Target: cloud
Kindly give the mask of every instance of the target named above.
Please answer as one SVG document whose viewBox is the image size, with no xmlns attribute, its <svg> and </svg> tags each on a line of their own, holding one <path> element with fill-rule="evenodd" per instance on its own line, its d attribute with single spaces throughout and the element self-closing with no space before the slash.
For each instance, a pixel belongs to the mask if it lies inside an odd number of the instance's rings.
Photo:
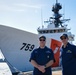
<svg viewBox="0 0 76 75">
<path fill-rule="evenodd" d="M 19 12 L 27 11 L 27 9 L 40 9 L 45 6 L 43 5 L 35 5 L 23 4 L 10 4 L 12 5 L 8 4 L 0 4 L 0 11 L 19 11 L 17 12 L 21 11 Z"/>
<path fill-rule="evenodd" d="M 39 9 L 44 6 L 46 5 L 42 5 L 38 4 L 40 5 L 36 5 L 26 4 L 14 4 L 17 6 L 27 8 L 34 8 Z"/>
<path fill-rule="evenodd" d="M 1 4 L 0 5 L 0 11 L 26 11 L 22 8 L 20 8 L 14 5 Z"/>
</svg>

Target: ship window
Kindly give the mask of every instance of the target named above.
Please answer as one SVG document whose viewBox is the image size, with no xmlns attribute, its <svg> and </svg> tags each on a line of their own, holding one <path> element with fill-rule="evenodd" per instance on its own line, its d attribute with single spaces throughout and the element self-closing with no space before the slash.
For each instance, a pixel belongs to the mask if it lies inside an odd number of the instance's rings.
<svg viewBox="0 0 76 75">
<path fill-rule="evenodd" d="M 56 33 L 58 33 L 58 30 L 56 30 Z"/>
<path fill-rule="evenodd" d="M 42 32 L 45 33 L 45 31 Z"/>
<path fill-rule="evenodd" d="M 44 32 L 47 33 L 47 30 Z"/>
<path fill-rule="evenodd" d="M 43 31 L 40 32 L 43 33 Z"/>
<path fill-rule="evenodd" d="M 64 32 L 64 29 L 61 29 L 61 32 Z"/>
<path fill-rule="evenodd" d="M 42 32 L 44 31 L 39 31 L 40 34 L 44 33 Z"/>
<path fill-rule="evenodd" d="M 54 33 L 54 30 L 52 30 L 52 33 Z"/>
<path fill-rule="evenodd" d="M 55 34 L 56 30 L 54 30 L 54 32 Z"/>
<path fill-rule="evenodd" d="M 48 33 L 50 33 L 50 30 L 48 30 Z"/>
<path fill-rule="evenodd" d="M 52 33 L 52 30 L 50 30 L 50 33 Z"/>
<path fill-rule="evenodd" d="M 65 28 L 64 31 L 65 33 Z"/>
<path fill-rule="evenodd" d="M 62 30 L 60 28 L 60 32 L 62 32 Z"/>
<path fill-rule="evenodd" d="M 46 33 L 48 33 L 48 30 L 46 30 Z"/>
<path fill-rule="evenodd" d="M 41 33 L 42 35 L 43 31 L 41 31 Z"/>
<path fill-rule="evenodd" d="M 61 31 L 64 32 L 64 29 Z"/>
<path fill-rule="evenodd" d="M 54 33 L 54 30 L 51 30 L 48 32 L 53 33 Z"/>
<path fill-rule="evenodd" d="M 63 29 L 61 29 L 61 32 L 63 32 Z"/>
<path fill-rule="evenodd" d="M 38 32 L 41 33 L 41 31 Z"/>
<path fill-rule="evenodd" d="M 60 32 L 60 30 L 57 31 Z"/>
<path fill-rule="evenodd" d="M 47 33 L 49 33 L 49 30 L 47 30 Z"/>
<path fill-rule="evenodd" d="M 54 33 L 58 33 L 58 30 L 54 30 Z"/>
</svg>

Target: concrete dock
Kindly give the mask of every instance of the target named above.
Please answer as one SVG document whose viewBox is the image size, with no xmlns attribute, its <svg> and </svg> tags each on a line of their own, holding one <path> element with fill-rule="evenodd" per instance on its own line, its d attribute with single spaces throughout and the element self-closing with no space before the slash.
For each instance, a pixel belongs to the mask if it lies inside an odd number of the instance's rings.
<svg viewBox="0 0 76 75">
<path fill-rule="evenodd" d="M 61 70 L 57 71 L 52 71 L 52 75 L 62 75 L 62 74 Z M 25 72 L 24 73 L 20 73 L 17 75 L 32 75 L 32 72 Z"/>
<path fill-rule="evenodd" d="M 62 75 L 62 71 L 61 68 L 53 68 L 52 71 L 52 75 Z M 28 71 L 30 72 L 22 72 L 17 75 L 32 75 L 32 71 Z"/>
</svg>

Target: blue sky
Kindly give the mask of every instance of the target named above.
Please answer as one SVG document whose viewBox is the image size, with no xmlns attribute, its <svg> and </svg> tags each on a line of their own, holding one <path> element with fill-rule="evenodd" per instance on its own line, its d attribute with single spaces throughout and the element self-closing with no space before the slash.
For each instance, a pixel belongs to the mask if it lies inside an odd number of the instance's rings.
<svg viewBox="0 0 76 75">
<path fill-rule="evenodd" d="M 49 17 L 53 15 L 52 10 L 51 12 L 52 6 L 55 2 L 55 0 L 0 0 L 0 24 L 5 25 L 16 28 L 31 32 L 36 33 L 37 33 L 37 28 L 42 25 L 41 15 L 41 11 L 42 9 L 42 13 L 43 21 L 49 19 Z M 76 39 L 76 33 L 75 29 L 76 30 L 75 26 L 76 18 L 76 10 L 75 12 L 76 4 L 76 0 L 58 0 L 58 2 L 60 2 L 63 8 L 64 9 L 60 10 L 61 15 L 62 14 L 66 14 L 64 16 L 64 18 L 68 18 L 72 19 L 68 22 L 67 21 L 68 27 L 69 28 L 71 28 L 71 31 L 75 36 Z"/>
</svg>

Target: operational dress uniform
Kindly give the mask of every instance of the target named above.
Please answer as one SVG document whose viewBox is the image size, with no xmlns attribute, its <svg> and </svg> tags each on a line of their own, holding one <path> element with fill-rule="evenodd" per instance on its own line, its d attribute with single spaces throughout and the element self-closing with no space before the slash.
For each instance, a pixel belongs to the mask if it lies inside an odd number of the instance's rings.
<svg viewBox="0 0 76 75">
<path fill-rule="evenodd" d="M 62 46 L 62 51 L 61 55 L 62 61 L 63 75 L 76 75 L 76 46 L 69 43 L 68 43 L 65 48 Z"/>
<path fill-rule="evenodd" d="M 36 61 L 39 65 L 44 65 L 51 60 L 54 60 L 54 55 L 51 49 L 46 47 L 45 45 L 45 48 L 41 49 L 40 47 L 34 50 L 31 55 L 30 60 L 31 61 L 32 60 Z M 52 67 L 49 67 L 45 69 L 46 71 L 47 72 L 43 73 L 36 68 L 34 67 L 33 75 L 52 75 L 51 68 Z"/>
</svg>

